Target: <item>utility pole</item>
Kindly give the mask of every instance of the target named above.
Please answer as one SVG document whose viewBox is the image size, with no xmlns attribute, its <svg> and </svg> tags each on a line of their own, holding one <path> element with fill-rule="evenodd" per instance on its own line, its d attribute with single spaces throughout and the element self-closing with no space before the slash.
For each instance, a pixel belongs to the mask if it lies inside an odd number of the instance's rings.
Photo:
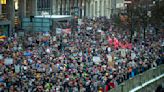
<svg viewBox="0 0 164 92">
<path fill-rule="evenodd" d="M 145 20 L 144 25 L 144 42 L 146 38 L 146 32 L 148 25 L 148 15 L 147 17 L 148 9 L 148 1 L 146 1 L 146 11 L 145 9 L 146 12 L 144 22 Z"/>
<path fill-rule="evenodd" d="M 160 8 L 160 0 L 157 0 L 157 5 L 158 11 Z M 159 23 L 157 23 L 157 29 L 160 29 L 159 28 L 160 26 L 160 18 L 156 19 L 159 21 Z M 159 30 L 157 30 L 157 31 L 156 33 L 157 35 Z M 159 11 L 158 13 L 159 16 Z"/>
</svg>

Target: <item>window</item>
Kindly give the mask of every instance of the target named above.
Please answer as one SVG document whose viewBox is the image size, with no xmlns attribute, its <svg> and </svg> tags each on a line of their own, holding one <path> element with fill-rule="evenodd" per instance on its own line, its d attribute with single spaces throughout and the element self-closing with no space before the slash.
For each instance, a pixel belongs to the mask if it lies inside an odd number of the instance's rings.
<svg viewBox="0 0 164 92">
<path fill-rule="evenodd" d="M 104 16 L 106 16 L 106 0 L 104 2 Z"/>
<path fill-rule="evenodd" d="M 102 1 L 100 1 L 100 5 L 99 10 L 100 8 L 99 13 L 100 11 L 100 16 L 102 16 Z"/>
<path fill-rule="evenodd" d="M 96 17 L 98 12 L 97 9 L 97 1 L 95 1 L 95 15 Z"/>
<path fill-rule="evenodd" d="M 37 10 L 41 12 L 44 12 L 42 11 L 50 13 L 51 11 L 51 0 L 37 0 Z"/>
</svg>

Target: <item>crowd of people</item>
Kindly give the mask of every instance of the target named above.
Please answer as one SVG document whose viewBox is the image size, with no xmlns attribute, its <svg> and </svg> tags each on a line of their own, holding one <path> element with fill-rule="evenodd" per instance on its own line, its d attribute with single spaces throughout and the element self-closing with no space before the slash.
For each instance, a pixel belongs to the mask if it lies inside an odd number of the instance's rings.
<svg viewBox="0 0 164 92">
<path fill-rule="evenodd" d="M 59 32 L 57 33 L 52 31 L 50 32 L 33 32 L 29 33 L 27 32 L 22 36 L 16 33 L 13 37 L 9 37 L 3 40 L 3 44 L 1 41 L 0 54 L 0 92 L 7 92 L 4 90 L 8 90 L 10 92 L 106 92 L 113 88 L 115 88 L 120 84 L 126 80 L 153 67 L 163 64 L 163 48 L 164 44 L 162 34 L 148 34 L 145 40 L 142 39 L 142 35 L 138 33 L 134 34 L 132 42 L 130 42 L 130 33 L 129 31 L 115 26 L 108 20 L 104 18 L 91 19 L 87 18 L 82 21 L 81 26 L 78 26 L 78 30 L 71 30 L 68 32 Z M 150 30 L 154 31 L 153 29 Z"/>
</svg>

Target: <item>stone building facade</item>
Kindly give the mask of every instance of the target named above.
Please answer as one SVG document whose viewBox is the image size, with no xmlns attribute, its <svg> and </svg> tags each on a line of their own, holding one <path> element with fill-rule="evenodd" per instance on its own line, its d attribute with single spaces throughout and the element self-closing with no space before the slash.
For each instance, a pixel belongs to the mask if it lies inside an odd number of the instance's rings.
<svg viewBox="0 0 164 92">
<path fill-rule="evenodd" d="M 47 12 L 48 14 L 55 15 L 72 15 L 79 16 L 81 18 L 85 16 L 90 17 L 94 17 L 105 16 L 109 18 L 110 18 L 111 14 L 113 14 L 117 12 L 117 7 L 121 2 L 122 4 L 124 0 L 19 0 L 20 11 L 20 15 L 22 16 L 26 15 L 27 16 L 41 15 L 43 12 Z"/>
</svg>

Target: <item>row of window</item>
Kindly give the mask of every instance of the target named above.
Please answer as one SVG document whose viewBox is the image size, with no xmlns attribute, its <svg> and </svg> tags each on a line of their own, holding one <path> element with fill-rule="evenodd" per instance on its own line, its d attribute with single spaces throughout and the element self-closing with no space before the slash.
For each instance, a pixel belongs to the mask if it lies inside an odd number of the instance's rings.
<svg viewBox="0 0 164 92">
<path fill-rule="evenodd" d="M 52 5 L 51 7 L 52 1 L 53 0 L 37 0 L 37 9 L 40 11 L 44 11 L 45 10 L 46 12 L 47 9 L 51 9 Z M 74 4 L 78 4 L 79 1 L 78 0 L 74 0 Z M 59 0 L 56 0 L 61 2 L 57 2 L 59 3 L 63 2 Z M 66 1 L 65 0 L 65 2 L 66 2 Z"/>
<path fill-rule="evenodd" d="M 37 2 L 37 6 L 38 10 L 42 11 L 46 10 L 50 10 L 51 8 L 51 2 L 50 1 L 52 0 L 38 0 Z"/>
</svg>

